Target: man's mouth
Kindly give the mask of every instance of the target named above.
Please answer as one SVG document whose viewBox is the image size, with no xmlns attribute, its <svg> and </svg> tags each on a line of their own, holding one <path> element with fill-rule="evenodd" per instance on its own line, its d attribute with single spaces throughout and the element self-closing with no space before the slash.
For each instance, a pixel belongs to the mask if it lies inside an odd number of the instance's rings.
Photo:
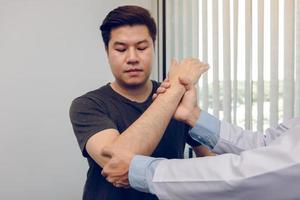
<svg viewBox="0 0 300 200">
<path fill-rule="evenodd" d="M 125 73 L 130 76 L 132 77 L 137 76 L 141 75 L 139 74 L 144 70 L 136 68 L 133 68 L 125 70 Z"/>
<path fill-rule="evenodd" d="M 140 72 L 144 70 L 136 68 L 132 68 L 124 71 L 127 73 L 132 72 Z"/>
</svg>

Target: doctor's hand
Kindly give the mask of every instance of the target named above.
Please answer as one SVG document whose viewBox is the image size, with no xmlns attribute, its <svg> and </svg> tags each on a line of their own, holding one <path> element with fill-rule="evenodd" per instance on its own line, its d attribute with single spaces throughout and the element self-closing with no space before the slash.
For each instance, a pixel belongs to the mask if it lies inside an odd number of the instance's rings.
<svg viewBox="0 0 300 200">
<path fill-rule="evenodd" d="M 130 163 L 133 158 L 134 154 L 125 150 L 126 149 L 114 148 L 104 148 L 101 153 L 104 156 L 110 158 L 109 162 L 105 165 L 101 173 L 106 179 L 107 181 L 111 183 L 116 187 L 118 187 L 129 188 L 129 184 L 128 175 Z"/>
<path fill-rule="evenodd" d="M 195 124 L 198 118 L 200 113 L 200 109 L 197 104 L 197 94 L 195 86 L 188 80 L 185 79 L 181 77 L 179 77 L 179 81 L 186 89 L 186 91 L 177 108 L 174 114 L 174 118 L 177 120 L 182 121 L 188 124 L 193 127 Z M 153 99 L 155 99 L 158 95 L 166 92 L 171 86 L 171 84 L 167 78 L 160 86 L 157 90 L 155 94 L 153 95 Z"/>
</svg>

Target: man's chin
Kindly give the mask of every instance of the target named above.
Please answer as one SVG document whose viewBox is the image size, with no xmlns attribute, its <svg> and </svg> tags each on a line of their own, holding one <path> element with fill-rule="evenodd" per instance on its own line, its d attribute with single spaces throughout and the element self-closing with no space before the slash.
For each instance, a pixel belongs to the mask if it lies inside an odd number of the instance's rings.
<svg viewBox="0 0 300 200">
<path fill-rule="evenodd" d="M 123 82 L 123 83 L 122 85 L 127 88 L 130 89 L 135 89 L 143 87 L 147 83 L 148 79 L 147 80 L 139 81 L 131 81 Z"/>
<path fill-rule="evenodd" d="M 129 89 L 134 89 L 142 87 L 145 85 L 145 82 L 140 83 L 142 82 L 136 83 L 138 82 L 134 82 L 132 83 L 125 83 L 124 86 Z"/>
</svg>

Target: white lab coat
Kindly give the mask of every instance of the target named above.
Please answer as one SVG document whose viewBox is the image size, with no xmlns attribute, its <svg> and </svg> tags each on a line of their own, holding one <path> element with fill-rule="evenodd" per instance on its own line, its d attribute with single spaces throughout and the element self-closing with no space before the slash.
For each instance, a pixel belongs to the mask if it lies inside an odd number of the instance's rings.
<svg viewBox="0 0 300 200">
<path fill-rule="evenodd" d="M 152 181 L 148 181 L 150 192 L 156 194 L 160 199 L 181 200 L 283 200 L 300 200 L 300 118 L 295 118 L 280 125 L 275 129 L 268 129 L 264 138 L 262 133 L 253 133 L 224 122 L 221 123 L 220 134 L 220 138 L 214 150 L 215 152 L 224 154 L 218 156 L 180 160 L 173 159 L 160 161 L 155 171 Z"/>
</svg>

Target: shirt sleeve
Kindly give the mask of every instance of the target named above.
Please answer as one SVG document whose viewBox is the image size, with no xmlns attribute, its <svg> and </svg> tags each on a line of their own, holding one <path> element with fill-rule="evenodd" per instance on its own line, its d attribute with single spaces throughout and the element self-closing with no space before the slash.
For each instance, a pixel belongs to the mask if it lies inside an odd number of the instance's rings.
<svg viewBox="0 0 300 200">
<path fill-rule="evenodd" d="M 289 120 L 280 124 L 275 128 L 269 128 L 264 132 L 246 130 L 238 126 L 229 123 L 224 121 L 221 122 L 219 139 L 213 150 L 216 154 L 229 153 L 239 154 L 243 151 L 253 149 L 260 147 L 266 146 L 272 142 L 288 130 L 296 125 L 300 118 L 296 118 Z"/>
<path fill-rule="evenodd" d="M 155 158 L 146 156 L 142 156 L 138 155 L 134 156 L 133 160 L 132 160 L 130 165 L 128 177 L 130 184 L 130 186 L 134 188 L 139 191 L 149 193 L 151 190 L 151 184 L 154 173 L 158 163 L 163 160 L 165 159 L 163 158 Z"/>
<path fill-rule="evenodd" d="M 190 136 L 195 140 L 201 144 L 207 147 L 212 150 L 217 143 L 219 139 L 220 129 L 220 120 L 219 120 L 213 116 L 204 111 L 201 111 L 200 115 L 195 125 L 189 132 Z"/>
<path fill-rule="evenodd" d="M 275 128 L 270 128 L 264 133 L 258 131 L 254 132 L 229 123 L 225 121 L 221 121 L 204 111 L 201 112 L 195 126 L 189 131 L 190 136 L 195 140 L 207 147 L 212 151 L 218 154 L 229 153 L 240 154 L 242 151 L 256 148 L 268 145 L 270 143 L 275 139 L 290 128 L 295 126 L 300 119 L 296 118 L 287 121 L 280 124 Z"/>
<path fill-rule="evenodd" d="M 91 99 L 87 97 L 79 97 L 73 101 L 69 111 L 71 123 L 80 148 L 82 152 L 83 156 L 87 157 L 88 155 L 85 149 L 85 146 L 89 138 L 100 131 L 111 128 L 113 129 L 117 129 L 116 124 L 109 118 L 109 114 L 106 110 L 104 103 L 98 102 L 97 103 Z"/>
</svg>

